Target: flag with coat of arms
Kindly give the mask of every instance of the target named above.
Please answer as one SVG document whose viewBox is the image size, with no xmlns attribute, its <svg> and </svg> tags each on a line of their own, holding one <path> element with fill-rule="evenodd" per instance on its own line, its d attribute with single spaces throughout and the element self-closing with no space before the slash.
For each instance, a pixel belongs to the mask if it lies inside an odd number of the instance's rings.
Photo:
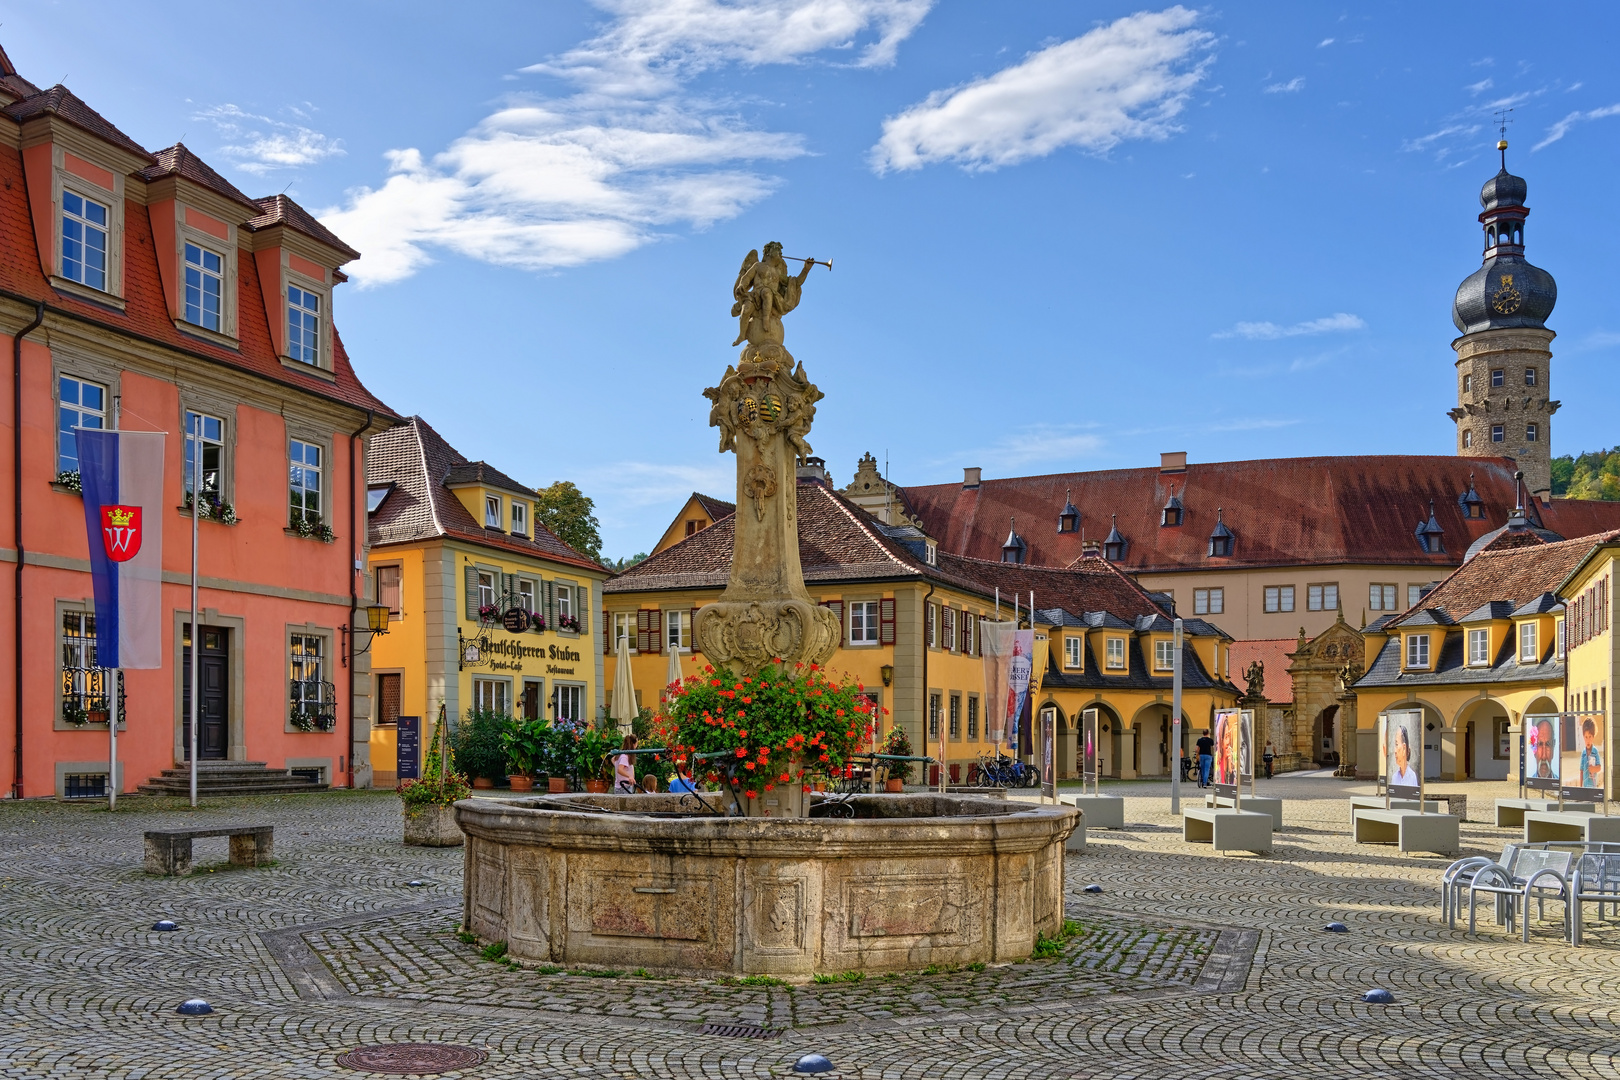
<svg viewBox="0 0 1620 1080">
<path fill-rule="evenodd" d="M 164 433 L 80 429 L 75 430 L 78 451 L 96 611 L 97 663 L 104 668 L 150 669 L 162 667 L 161 618 Z"/>
</svg>

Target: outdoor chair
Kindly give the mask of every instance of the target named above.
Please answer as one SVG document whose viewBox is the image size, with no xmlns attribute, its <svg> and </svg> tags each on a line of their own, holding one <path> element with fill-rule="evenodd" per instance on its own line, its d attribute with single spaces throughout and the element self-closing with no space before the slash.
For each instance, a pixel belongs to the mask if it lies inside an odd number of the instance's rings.
<svg viewBox="0 0 1620 1080">
<path fill-rule="evenodd" d="M 1488 866 L 1499 865 L 1511 875 L 1515 856 L 1523 844 L 1518 842 L 1509 842 L 1505 846 L 1499 859 L 1494 861 L 1488 857 L 1476 856 L 1460 859 L 1452 863 L 1443 873 L 1441 886 L 1442 917 L 1446 922 L 1448 929 L 1455 929 L 1455 921 L 1464 893 L 1478 872 Z M 1498 903 L 1497 920 L 1502 921 L 1502 908 Z"/>
<path fill-rule="evenodd" d="M 1589 845 L 1601 850 L 1587 850 L 1576 857 L 1571 878 L 1571 897 L 1570 940 L 1572 945 L 1579 946 L 1583 940 L 1584 904 L 1594 902 L 1598 905 L 1598 919 L 1604 919 L 1606 910 L 1612 908 L 1614 913 L 1620 914 L 1620 845 L 1609 843 Z"/>
<path fill-rule="evenodd" d="M 1492 894 L 1505 902 L 1505 921 L 1508 932 L 1512 934 L 1518 902 L 1523 899 L 1522 941 L 1529 942 L 1530 900 L 1536 899 L 1539 917 L 1544 917 L 1544 906 L 1547 899 L 1561 900 L 1564 904 L 1565 935 L 1569 934 L 1573 914 L 1569 876 L 1575 852 L 1522 847 L 1515 855 L 1512 871 L 1497 862 L 1477 869 L 1468 887 L 1469 903 L 1469 934 L 1476 934 L 1476 902 L 1480 893 Z"/>
</svg>

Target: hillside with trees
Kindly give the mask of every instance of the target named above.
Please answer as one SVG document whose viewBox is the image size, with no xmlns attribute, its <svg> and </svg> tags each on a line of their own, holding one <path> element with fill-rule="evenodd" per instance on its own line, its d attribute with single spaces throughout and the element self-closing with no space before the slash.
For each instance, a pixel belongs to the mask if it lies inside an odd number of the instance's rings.
<svg viewBox="0 0 1620 1080">
<path fill-rule="evenodd" d="M 1552 495 L 1578 499 L 1620 501 L 1620 447 L 1573 455 L 1557 456 L 1551 461 Z"/>
</svg>

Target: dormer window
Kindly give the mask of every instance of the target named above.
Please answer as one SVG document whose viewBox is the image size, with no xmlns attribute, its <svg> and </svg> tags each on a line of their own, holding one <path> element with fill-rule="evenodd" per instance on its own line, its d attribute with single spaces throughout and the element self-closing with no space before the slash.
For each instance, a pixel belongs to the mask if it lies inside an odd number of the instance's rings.
<svg viewBox="0 0 1620 1080">
<path fill-rule="evenodd" d="M 485 496 L 485 527 L 499 530 L 502 526 L 501 499 L 496 496 Z"/>
<path fill-rule="evenodd" d="M 320 366 L 320 324 L 321 298 L 318 294 L 290 284 L 287 291 L 288 303 L 288 355 L 291 359 L 315 366 Z M 495 527 L 499 527 L 498 518 Z"/>
<path fill-rule="evenodd" d="M 1015 524 L 1014 518 L 1007 539 L 1002 546 L 1002 562 L 1020 564 L 1024 562 L 1027 554 L 1027 545 L 1024 539 L 1016 533 Z"/>
<path fill-rule="evenodd" d="M 1423 552 L 1430 554 L 1439 554 L 1444 553 L 1443 540 L 1443 531 L 1436 518 L 1434 505 L 1432 499 L 1429 505 L 1429 515 L 1427 520 L 1420 522 L 1415 531 L 1416 537 Z"/>
<path fill-rule="evenodd" d="M 513 501 L 511 509 L 512 534 L 527 535 L 527 506 L 521 502 Z"/>
<path fill-rule="evenodd" d="M 1170 496 L 1162 509 L 1161 518 L 1161 527 L 1178 527 L 1183 524 L 1184 509 L 1181 501 L 1172 488 Z"/>
<path fill-rule="evenodd" d="M 1430 639 L 1428 634 L 1411 634 L 1406 637 L 1406 668 L 1411 669 L 1427 669 L 1429 665 L 1429 654 Z"/>
<path fill-rule="evenodd" d="M 1465 518 L 1476 520 L 1484 518 L 1484 503 L 1475 491 L 1473 474 L 1470 474 L 1468 489 L 1459 497 L 1458 502 L 1460 508 L 1463 512 Z"/>
<path fill-rule="evenodd" d="M 1233 553 L 1235 542 L 1235 535 L 1224 525 L 1223 516 L 1223 510 L 1218 509 L 1218 517 L 1217 524 L 1209 538 L 1208 557 L 1230 557 Z"/>
<path fill-rule="evenodd" d="M 1117 515 L 1111 515 L 1111 530 L 1104 542 L 1103 547 L 1105 561 L 1114 562 L 1123 561 L 1129 545 L 1117 528 Z"/>
<path fill-rule="evenodd" d="M 1532 621 L 1519 624 L 1519 663 L 1533 664 L 1539 662 L 1540 656 L 1537 624 Z"/>
<path fill-rule="evenodd" d="M 187 322 L 215 332 L 222 332 L 222 319 L 224 288 L 223 257 L 217 253 L 188 242 L 184 246 L 184 317 Z"/>
<path fill-rule="evenodd" d="M 1066 497 L 1065 504 L 1059 516 L 1058 533 L 1075 533 L 1079 531 L 1080 515 L 1078 510 L 1072 503 L 1070 493 L 1066 491 Z"/>
<path fill-rule="evenodd" d="M 1490 661 L 1489 642 L 1489 629 L 1471 629 L 1467 632 L 1468 650 L 1468 665 L 1478 667 L 1489 666 Z"/>
<path fill-rule="evenodd" d="M 100 291 L 107 290 L 109 207 L 64 188 L 61 199 L 62 212 L 61 227 L 61 276 L 67 279 Z"/>
</svg>

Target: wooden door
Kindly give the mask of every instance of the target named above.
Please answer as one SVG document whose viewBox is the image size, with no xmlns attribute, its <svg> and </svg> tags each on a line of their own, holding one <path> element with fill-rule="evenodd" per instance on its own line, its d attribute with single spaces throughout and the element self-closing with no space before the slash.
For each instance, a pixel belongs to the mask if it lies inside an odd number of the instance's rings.
<svg viewBox="0 0 1620 1080">
<path fill-rule="evenodd" d="M 198 726 L 199 760 L 225 760 L 229 755 L 229 629 L 203 626 L 198 674 L 199 692 Z M 191 648 L 189 640 L 184 644 L 182 719 L 183 743 L 188 761 L 190 756 Z"/>
</svg>

